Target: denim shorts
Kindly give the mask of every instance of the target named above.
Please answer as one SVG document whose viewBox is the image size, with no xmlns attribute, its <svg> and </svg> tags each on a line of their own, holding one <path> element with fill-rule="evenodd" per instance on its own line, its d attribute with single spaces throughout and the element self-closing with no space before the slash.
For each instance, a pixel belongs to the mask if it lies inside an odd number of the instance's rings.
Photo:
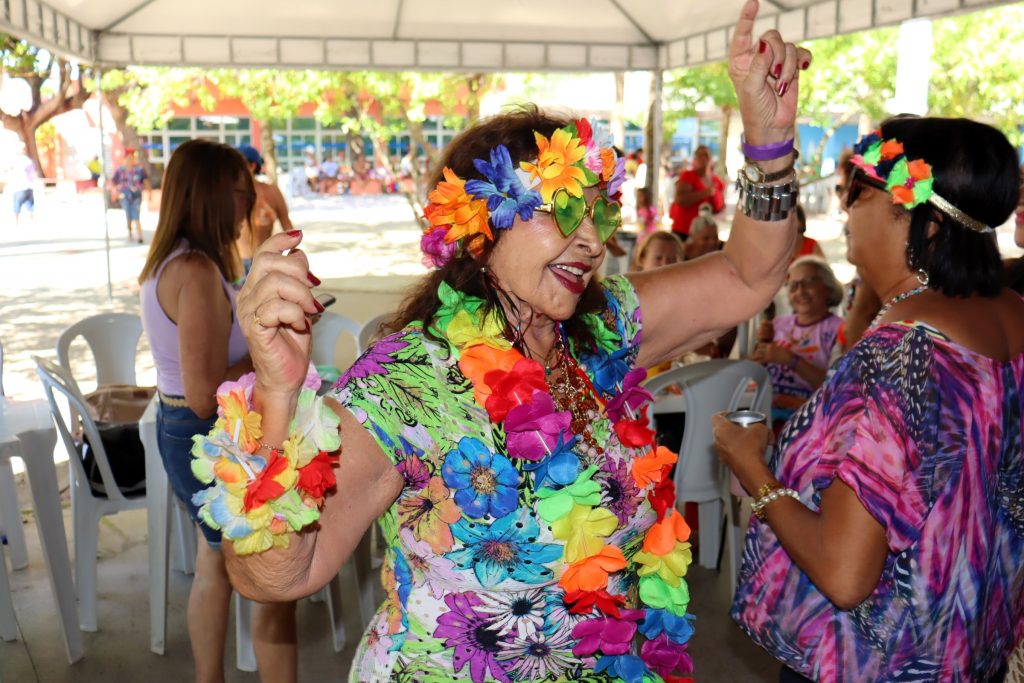
<svg viewBox="0 0 1024 683">
<path fill-rule="evenodd" d="M 31 189 L 26 189 L 13 192 L 13 210 L 16 217 L 24 208 L 30 213 L 34 213 L 34 191 Z"/>
<path fill-rule="evenodd" d="M 120 202 L 122 207 L 125 212 L 128 221 L 136 221 L 140 220 L 141 202 L 141 194 L 126 193 L 121 196 Z"/>
<path fill-rule="evenodd" d="M 199 418 L 190 408 L 169 406 L 161 401 L 158 406 L 157 421 L 157 435 L 159 452 L 172 489 L 177 497 L 186 505 L 193 520 L 197 522 L 208 544 L 214 548 L 220 548 L 221 532 L 210 528 L 198 518 L 198 508 L 192 501 L 193 494 L 208 487 L 194 477 L 191 470 L 191 462 L 192 436 L 199 433 L 206 434 L 212 427 L 217 417 L 205 419 Z"/>
</svg>

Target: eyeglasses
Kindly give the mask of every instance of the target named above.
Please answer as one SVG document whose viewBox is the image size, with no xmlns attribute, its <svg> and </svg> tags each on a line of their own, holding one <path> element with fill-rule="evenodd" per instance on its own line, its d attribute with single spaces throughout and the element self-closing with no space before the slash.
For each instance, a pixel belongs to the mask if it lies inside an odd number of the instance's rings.
<svg viewBox="0 0 1024 683">
<path fill-rule="evenodd" d="M 555 192 L 550 203 L 539 205 L 536 210 L 551 214 L 557 227 L 565 237 L 571 236 L 579 227 L 585 218 L 590 218 L 602 243 L 607 242 L 622 225 L 621 204 L 609 200 L 602 194 L 598 194 L 589 205 L 584 197 L 574 197 L 563 188 Z"/>
<path fill-rule="evenodd" d="M 811 289 L 816 285 L 823 281 L 821 277 L 812 277 L 802 280 L 794 280 L 786 282 L 786 287 L 791 294 L 801 289 Z"/>
</svg>

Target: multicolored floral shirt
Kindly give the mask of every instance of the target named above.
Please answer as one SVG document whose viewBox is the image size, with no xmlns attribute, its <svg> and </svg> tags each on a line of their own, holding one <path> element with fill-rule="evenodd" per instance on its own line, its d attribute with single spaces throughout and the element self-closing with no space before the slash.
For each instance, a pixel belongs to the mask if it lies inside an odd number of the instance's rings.
<svg viewBox="0 0 1024 683">
<path fill-rule="evenodd" d="M 606 446 L 600 455 L 576 440 L 572 457 L 587 466 L 573 485 L 557 486 L 552 482 L 573 480 L 561 472 L 562 443 L 547 458 L 533 462 L 511 454 L 532 444 L 513 443 L 512 415 L 497 424 L 474 396 L 474 386 L 459 367 L 459 346 L 450 340 L 467 335 L 456 314 L 447 325 L 449 343 L 436 343 L 415 326 L 378 341 L 339 381 L 332 394 L 358 418 L 405 477 L 405 488 L 380 521 L 388 546 L 382 576 L 388 597 L 372 621 L 355 656 L 350 681 L 599 681 L 628 680 L 647 683 L 664 680 L 634 657 L 637 630 L 649 637 L 645 661 L 666 663 L 669 670 L 689 657 L 664 646 L 666 637 L 683 644 L 693 631 L 683 603 L 674 615 L 665 609 L 638 610 L 636 559 L 657 515 L 632 474 L 637 451 L 623 446 L 605 413 L 590 423 L 594 440 Z M 603 282 L 609 308 L 589 318 L 596 336 L 609 350 L 578 358 L 595 388 L 601 393 L 622 380 L 634 364 L 641 331 L 641 316 L 635 291 L 627 279 L 618 275 Z M 607 589 L 588 593 L 590 605 L 568 604 L 562 587 L 569 557 L 590 553 L 588 571 L 607 577 Z M 552 505 L 572 510 L 549 525 Z M 628 567 L 618 572 L 615 557 L 625 557 Z M 671 594 L 688 596 L 685 581 Z M 602 615 L 597 608 L 621 615 L 621 620 Z M 604 551 L 614 546 L 603 574 Z M 534 485 L 544 480 L 550 488 L 540 491 Z M 578 504 L 589 497 L 594 508 Z"/>
<path fill-rule="evenodd" d="M 846 611 L 836 608 L 793 563 L 768 525 L 752 518 L 732 616 L 755 641 L 788 666 L 813 680 L 846 683 L 878 681 L 986 681 L 996 673 L 1024 632 L 1024 457 L 1021 450 L 1024 354 L 1009 362 L 998 362 L 961 347 L 924 324 L 889 324 L 872 331 L 838 363 L 832 376 L 786 426 L 773 466 L 779 481 L 796 490 L 811 509 L 819 509 L 820 493 L 837 478 L 853 489 L 863 507 L 883 526 L 889 550 L 878 587 L 861 605 Z"/>
</svg>

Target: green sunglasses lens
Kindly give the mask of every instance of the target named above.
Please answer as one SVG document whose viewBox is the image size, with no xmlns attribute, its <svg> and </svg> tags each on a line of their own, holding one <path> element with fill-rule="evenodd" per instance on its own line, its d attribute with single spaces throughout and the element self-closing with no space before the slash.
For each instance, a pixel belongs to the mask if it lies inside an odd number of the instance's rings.
<svg viewBox="0 0 1024 683">
<path fill-rule="evenodd" d="M 595 201 L 593 208 L 593 220 L 599 239 L 603 242 L 607 242 L 612 236 L 622 225 L 621 205 L 606 200 L 602 197 L 598 197 Z"/>
<path fill-rule="evenodd" d="M 558 190 L 553 197 L 555 223 L 564 237 L 568 237 L 579 227 L 586 213 L 587 208 L 585 199 L 581 197 L 574 197 L 564 190 Z"/>
</svg>

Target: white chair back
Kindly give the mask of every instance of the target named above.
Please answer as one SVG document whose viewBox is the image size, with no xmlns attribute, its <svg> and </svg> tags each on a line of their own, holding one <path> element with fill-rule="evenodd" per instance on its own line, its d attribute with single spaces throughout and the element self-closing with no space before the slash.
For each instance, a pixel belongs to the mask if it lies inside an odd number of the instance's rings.
<svg viewBox="0 0 1024 683">
<path fill-rule="evenodd" d="M 66 376 L 74 381 L 71 369 L 69 352 L 72 342 L 79 336 L 83 337 L 89 346 L 95 359 L 97 376 L 97 386 L 113 384 L 136 385 L 135 359 L 137 346 L 142 332 L 142 324 L 139 315 L 127 313 L 106 313 L 86 318 L 66 328 L 60 335 L 57 342 L 57 359 Z"/>
<path fill-rule="evenodd" d="M 75 437 L 74 425 L 70 423 L 69 415 L 76 415 L 81 421 L 84 435 L 88 440 L 99 471 L 107 499 L 115 504 L 126 501 L 116 483 L 97 427 L 89 412 L 84 398 L 73 381 L 63 369 L 51 361 L 34 356 L 37 374 L 41 380 L 54 422 L 65 448 L 74 473 L 72 480 L 81 495 L 95 496 L 89 487 L 89 481 Z M 58 394 L 62 397 L 59 403 Z"/>
<path fill-rule="evenodd" d="M 752 361 L 714 360 L 672 370 L 658 375 L 647 382 L 646 387 L 655 394 L 670 385 L 677 384 L 682 388 L 686 411 L 685 424 L 675 478 L 677 497 L 680 501 L 703 501 L 717 499 L 721 496 L 724 471 L 714 451 L 711 418 L 715 413 L 739 409 L 751 381 L 758 385 L 750 405 L 756 409 L 766 407 L 765 396 L 770 405 L 771 384 L 766 369 Z"/>
<path fill-rule="evenodd" d="M 312 338 L 311 360 L 315 366 L 329 366 L 336 367 L 335 358 L 335 352 L 339 338 L 344 333 L 351 335 L 357 347 L 357 356 L 359 352 L 358 347 L 361 326 L 355 321 L 343 315 L 325 311 L 318 322 L 312 326 Z"/>
<path fill-rule="evenodd" d="M 362 325 L 358 337 L 357 356 L 361 356 L 375 341 L 386 335 L 381 333 L 380 326 L 394 317 L 395 313 L 385 313 L 375 316 Z"/>
</svg>

